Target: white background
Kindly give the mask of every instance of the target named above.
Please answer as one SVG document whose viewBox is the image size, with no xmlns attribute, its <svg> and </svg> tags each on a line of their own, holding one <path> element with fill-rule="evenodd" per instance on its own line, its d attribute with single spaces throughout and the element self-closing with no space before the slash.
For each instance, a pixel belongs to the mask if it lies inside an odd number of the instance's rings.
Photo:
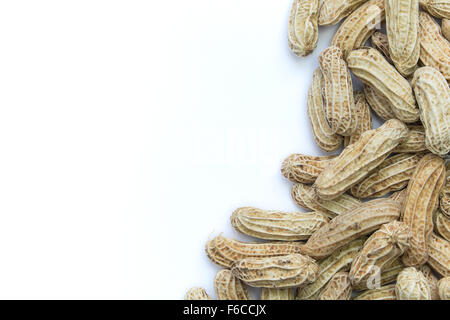
<svg viewBox="0 0 450 320">
<path fill-rule="evenodd" d="M 204 245 L 207 239 L 220 233 L 242 239 L 230 226 L 229 217 L 236 207 L 250 205 L 267 209 L 298 210 L 290 197 L 290 184 L 280 174 L 281 161 L 291 153 L 322 154 L 313 142 L 306 113 L 306 94 L 320 51 L 327 47 L 335 28 L 321 28 L 319 47 L 306 59 L 296 58 L 287 47 L 287 26 L 291 0 L 174 0 L 168 1 L 108 0 L 0 1 L 0 298 L 80 299 L 182 299 L 189 286 L 203 286 L 213 295 L 213 278 L 218 269 L 204 255 Z"/>
</svg>

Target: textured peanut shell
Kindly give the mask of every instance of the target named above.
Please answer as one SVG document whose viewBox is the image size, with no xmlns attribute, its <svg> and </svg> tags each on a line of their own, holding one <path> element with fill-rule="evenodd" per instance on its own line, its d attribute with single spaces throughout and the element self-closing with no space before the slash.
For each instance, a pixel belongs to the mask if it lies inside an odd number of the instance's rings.
<svg viewBox="0 0 450 320">
<path fill-rule="evenodd" d="M 352 50 L 362 47 L 372 34 L 380 25 L 385 18 L 385 7 L 384 0 L 370 0 L 359 7 L 351 14 L 349 15 L 339 27 L 332 40 L 331 45 L 338 47 L 342 50 L 345 59 Z"/>
<path fill-rule="evenodd" d="M 395 153 L 414 153 L 421 152 L 427 150 L 425 142 L 425 129 L 421 126 L 413 125 L 415 126 L 408 126 L 409 132 L 406 140 L 397 146 L 393 151 Z"/>
<path fill-rule="evenodd" d="M 383 196 L 390 192 L 400 190 L 406 187 L 419 161 L 423 155 L 417 154 L 401 153 L 388 158 L 375 170 L 363 180 L 351 188 L 351 194 L 358 198 L 374 198 Z"/>
<path fill-rule="evenodd" d="M 234 211 L 231 217 L 231 223 L 235 230 L 247 235 L 261 239 L 272 240 L 295 241 L 308 239 L 311 235 L 323 225 L 329 222 L 325 215 L 319 212 L 287 212 L 272 210 L 264 210 L 253 207 L 241 207 Z"/>
<path fill-rule="evenodd" d="M 293 182 L 306 183 L 314 183 L 317 177 L 335 156 L 311 156 L 300 154 L 292 154 L 283 161 L 281 171 L 283 176 Z"/>
<path fill-rule="evenodd" d="M 375 278 L 371 281 L 362 281 L 357 285 L 353 285 L 354 290 L 359 291 L 363 290 L 374 289 L 380 286 L 383 286 L 395 282 L 399 273 L 406 267 L 401 260 L 401 258 L 398 258 L 389 265 L 384 268 L 379 279 Z"/>
<path fill-rule="evenodd" d="M 442 23 L 441 28 L 442 34 L 446 39 L 448 42 L 450 39 L 450 19 L 442 19 Z"/>
<path fill-rule="evenodd" d="M 368 104 L 365 98 L 364 93 L 358 91 L 354 91 L 354 98 L 356 109 L 356 115 L 358 118 L 358 124 L 355 132 L 350 136 L 346 136 L 344 139 L 344 146 L 347 146 L 357 141 L 360 137 L 363 132 L 373 129 L 372 121 L 371 112 Z"/>
<path fill-rule="evenodd" d="M 304 253 L 318 259 L 329 255 L 339 248 L 345 245 L 353 240 L 377 230 L 382 225 L 398 219 L 400 214 L 400 204 L 390 199 L 377 199 L 363 203 L 358 207 L 351 211 L 340 215 L 331 220 L 329 223 L 323 226 L 311 236 L 302 249 Z"/>
<path fill-rule="evenodd" d="M 403 256 L 403 262 L 408 266 L 420 266 L 427 262 L 428 257 L 427 250 L 427 241 L 433 229 L 433 213 L 437 208 L 440 191 L 444 183 L 445 175 L 445 170 L 444 161 L 440 158 L 431 154 L 426 154 L 419 162 L 408 184 L 406 198 L 402 208 L 402 219 L 411 229 L 411 233 L 410 248 L 408 248 Z"/>
<path fill-rule="evenodd" d="M 450 300 L 450 277 L 446 277 L 439 280 L 438 285 L 439 295 L 441 300 Z"/>
<path fill-rule="evenodd" d="M 356 300 L 397 300 L 397 298 L 395 292 L 395 284 L 390 284 L 392 285 L 387 285 L 377 289 L 374 289 L 368 290 L 360 294 L 353 299 Z"/>
<path fill-rule="evenodd" d="M 350 300 L 352 292 L 352 285 L 349 276 L 347 272 L 340 272 L 335 274 L 322 291 L 319 296 L 319 300 Z"/>
<path fill-rule="evenodd" d="M 433 272 L 429 266 L 425 264 L 418 268 L 418 269 L 424 276 L 427 281 L 430 290 L 431 300 L 440 300 L 438 288 L 438 281 L 437 277 L 433 274 Z"/>
<path fill-rule="evenodd" d="M 395 192 L 392 194 L 391 195 L 389 198 L 395 201 L 396 201 L 401 204 L 402 207 L 406 197 L 406 189 L 403 189 L 403 190 Z"/>
<path fill-rule="evenodd" d="M 261 300 L 294 300 L 294 290 L 290 288 L 285 289 L 267 288 L 262 288 L 261 293 Z"/>
<path fill-rule="evenodd" d="M 364 179 L 370 172 L 380 165 L 397 146 L 407 138 L 408 130 L 406 126 L 401 122 L 395 119 L 390 119 L 377 129 L 364 132 L 359 140 L 345 148 L 339 156 L 331 161 L 329 165 L 325 168 L 315 181 L 314 186 L 316 193 L 321 199 L 330 200 L 337 198 L 353 186 Z"/>
<path fill-rule="evenodd" d="M 420 5 L 421 3 L 422 8 L 435 17 L 440 18 L 450 19 L 450 0 L 420 0 Z"/>
<path fill-rule="evenodd" d="M 240 280 L 235 277 L 230 270 L 225 269 L 218 272 L 215 277 L 214 282 L 214 287 L 217 299 L 220 300 L 250 300 L 249 292 L 246 285 Z"/>
<path fill-rule="evenodd" d="M 338 150 L 342 144 L 343 138 L 332 131 L 327 119 L 325 111 L 325 105 L 322 93 L 324 86 L 324 80 L 322 72 L 319 67 L 314 71 L 311 85 L 308 91 L 307 104 L 307 111 L 311 126 L 313 137 L 317 145 L 324 151 L 330 152 Z"/>
<path fill-rule="evenodd" d="M 397 281 L 395 288 L 396 295 L 398 300 L 431 300 L 431 292 L 427 281 L 423 274 L 414 267 L 408 267 L 403 270 L 398 276 Z"/>
<path fill-rule="evenodd" d="M 378 116 L 384 120 L 395 119 L 396 117 L 393 111 L 389 101 L 380 93 L 373 88 L 367 85 L 364 86 L 364 91 L 366 99 L 369 105 L 372 109 Z"/>
<path fill-rule="evenodd" d="M 297 242 L 274 242 L 270 243 L 254 242 L 243 242 L 239 241 L 219 235 L 206 243 L 206 252 L 211 261 L 225 268 L 230 268 L 233 262 L 248 257 L 260 257 L 279 256 L 294 253 L 302 253 L 302 244 Z"/>
<path fill-rule="evenodd" d="M 443 238 L 448 241 L 450 241 L 450 217 L 449 217 L 445 215 L 439 210 L 438 209 L 435 213 L 435 231 Z"/>
<path fill-rule="evenodd" d="M 422 67 L 415 72 L 412 84 L 420 111 L 420 118 L 425 130 L 426 140 L 425 140 L 427 148 L 432 152 L 440 156 L 444 156 L 450 152 L 450 91 L 447 81 L 441 73 L 435 69 L 430 67 Z"/>
<path fill-rule="evenodd" d="M 450 242 L 432 233 L 429 239 L 428 244 L 428 256 L 429 254 L 428 264 L 432 269 L 442 276 L 446 277 L 450 276 Z"/>
<path fill-rule="evenodd" d="M 317 299 L 321 291 L 334 275 L 340 271 L 344 271 L 348 270 L 354 258 L 362 247 L 366 239 L 367 238 L 362 238 L 355 240 L 332 253 L 333 254 L 319 262 L 319 272 L 316 281 L 309 285 L 300 287 L 297 292 L 296 300 L 313 300 Z"/>
<path fill-rule="evenodd" d="M 372 87 L 389 101 L 391 108 L 397 119 L 407 123 L 415 123 L 419 118 L 419 111 L 416 105 L 415 99 L 411 85 L 384 57 L 380 52 L 372 48 L 365 47 L 351 52 L 347 58 L 347 62 L 349 67 L 355 76 L 359 78 L 363 83 Z"/>
<path fill-rule="evenodd" d="M 357 111 L 356 106 L 354 101 L 352 79 L 346 63 L 343 59 L 341 49 L 331 46 L 323 51 L 319 57 L 319 65 L 323 75 L 324 85 L 322 90 L 325 103 L 325 111 L 328 122 L 330 125 L 332 132 L 344 136 L 352 135 L 356 131 L 358 124 Z"/>
<path fill-rule="evenodd" d="M 386 34 L 376 31 L 371 37 L 371 43 L 373 47 L 382 53 L 388 62 L 392 64 L 393 62 L 390 57 L 389 48 L 389 42 Z"/>
<path fill-rule="evenodd" d="M 205 289 L 198 287 L 194 287 L 190 289 L 189 289 L 184 298 L 186 300 L 212 300 L 210 296 L 207 294 Z"/>
<path fill-rule="evenodd" d="M 390 57 L 399 72 L 404 76 L 408 76 L 414 72 L 419 59 L 420 50 L 419 29 L 419 0 L 385 0 L 386 8 L 386 26 L 387 36 L 389 43 L 389 49 Z"/>
<path fill-rule="evenodd" d="M 298 56 L 304 56 L 308 55 L 316 48 L 318 39 L 318 18 L 319 0 L 294 0 L 292 6 L 289 19 L 288 38 L 288 44 L 293 53 Z"/>
<path fill-rule="evenodd" d="M 440 205 L 441 212 L 450 218 L 450 171 L 449 167 L 450 161 L 447 161 L 446 166 L 446 182 L 441 194 Z"/>
<path fill-rule="evenodd" d="M 440 28 L 436 21 L 431 16 L 425 12 L 421 11 L 419 17 L 420 31 L 419 31 L 421 51 L 420 52 L 420 60 L 424 66 L 429 66 L 434 68 L 441 72 L 448 82 L 450 79 L 450 43 L 442 36 Z"/>
<path fill-rule="evenodd" d="M 322 212 L 326 215 L 331 218 L 335 217 L 337 215 L 347 212 L 355 208 L 360 205 L 361 201 L 349 195 L 344 194 L 332 200 L 323 200 L 317 197 L 312 187 L 308 185 L 298 183 L 293 185 L 291 192 L 291 195 L 294 201 L 300 206 L 304 208 L 319 212 Z"/>
<path fill-rule="evenodd" d="M 314 260 L 307 256 L 299 254 L 293 254 L 277 257 L 272 257 L 248 258 L 237 261 L 233 264 L 231 269 L 234 275 L 249 285 L 255 287 L 280 288 L 291 288 L 310 283 L 315 281 L 318 273 L 318 266 Z"/>
<path fill-rule="evenodd" d="M 362 249 L 355 258 L 351 266 L 349 275 L 352 283 L 355 286 L 370 279 L 381 277 L 382 271 L 392 264 L 397 258 L 401 256 L 406 248 L 409 247 L 410 229 L 406 224 L 398 221 L 395 221 L 382 225 L 381 228 L 372 234 L 365 243 Z"/>
<path fill-rule="evenodd" d="M 362 4 L 368 0 L 324 0 L 320 8 L 319 15 L 319 25 L 334 25 L 346 17 Z"/>
</svg>

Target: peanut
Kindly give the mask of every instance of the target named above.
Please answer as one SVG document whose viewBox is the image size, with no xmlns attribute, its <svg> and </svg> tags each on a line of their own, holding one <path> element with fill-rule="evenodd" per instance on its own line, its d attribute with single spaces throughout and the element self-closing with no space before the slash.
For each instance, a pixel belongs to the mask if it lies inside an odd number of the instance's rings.
<svg viewBox="0 0 450 320">
<path fill-rule="evenodd" d="M 450 0 L 420 0 L 420 3 L 423 9 L 425 10 L 435 17 L 439 18 L 450 19 Z"/>
<path fill-rule="evenodd" d="M 231 269 L 234 275 L 249 285 L 255 287 L 280 288 L 291 288 L 316 281 L 318 266 L 312 258 L 299 254 L 288 255 L 275 257 L 255 257 L 247 258 L 234 262 Z"/>
<path fill-rule="evenodd" d="M 367 290 L 370 286 L 370 289 L 377 288 L 391 283 L 396 281 L 398 274 L 406 267 L 401 260 L 401 258 L 397 258 L 394 262 L 384 268 L 379 279 L 373 277 L 373 281 L 363 281 L 356 285 L 353 285 L 353 288 L 358 291 L 363 290 Z"/>
<path fill-rule="evenodd" d="M 444 156 L 450 152 L 450 92 L 447 81 L 442 74 L 435 69 L 430 67 L 422 67 L 415 72 L 412 84 L 420 111 L 420 117 L 425 129 L 426 140 L 425 140 L 427 148 L 432 152 L 440 156 Z"/>
<path fill-rule="evenodd" d="M 212 300 L 206 292 L 206 290 L 202 288 L 198 287 L 194 287 L 190 289 L 189 289 L 184 298 L 186 300 Z"/>
<path fill-rule="evenodd" d="M 296 300 L 313 300 L 317 299 L 321 291 L 334 275 L 340 271 L 348 270 L 354 258 L 363 245 L 366 239 L 362 238 L 353 241 L 341 248 L 337 250 L 330 256 L 319 262 L 319 272 L 316 281 L 309 285 L 298 288 Z"/>
<path fill-rule="evenodd" d="M 446 277 L 450 276 L 450 242 L 432 233 L 429 239 L 428 244 L 428 256 L 429 254 L 428 264 L 432 269 L 442 276 Z"/>
<path fill-rule="evenodd" d="M 362 47 L 385 17 L 385 7 L 384 0 L 369 0 L 358 8 L 344 20 L 344 21 L 340 26 L 332 39 L 331 46 L 339 47 L 342 51 L 345 59 L 351 51 L 361 47 Z"/>
<path fill-rule="evenodd" d="M 296 242 L 285 242 L 259 243 L 253 242 L 249 243 L 243 242 L 228 238 L 219 235 L 208 242 L 206 246 L 206 252 L 211 261 L 225 268 L 230 268 L 233 262 L 248 257 L 260 257 L 279 256 L 294 253 L 301 253 L 303 244 Z"/>
<path fill-rule="evenodd" d="M 450 19 L 442 19 L 442 24 L 441 29 L 443 36 L 447 39 L 445 40 L 450 41 Z"/>
<path fill-rule="evenodd" d="M 439 280 L 438 285 L 439 295 L 441 300 L 450 300 L 450 277 L 446 277 Z"/>
<path fill-rule="evenodd" d="M 250 300 L 249 292 L 246 285 L 240 280 L 235 277 L 230 270 L 225 269 L 218 272 L 215 277 L 214 282 L 214 287 L 217 299 L 220 300 Z"/>
<path fill-rule="evenodd" d="M 431 300 L 438 300 L 440 299 L 439 295 L 438 284 L 438 280 L 436 276 L 433 273 L 429 266 L 425 265 L 420 266 L 418 269 L 424 276 L 430 288 Z"/>
<path fill-rule="evenodd" d="M 406 187 L 422 155 L 418 154 L 414 154 L 402 153 L 386 159 L 381 165 L 362 181 L 352 187 L 351 190 L 352 195 L 358 198 L 369 198 L 380 197 L 390 192 L 400 190 Z"/>
<path fill-rule="evenodd" d="M 394 63 L 398 71 L 404 76 L 408 76 L 414 72 L 419 59 L 420 50 L 419 35 L 419 0 L 385 0 L 386 8 L 386 26 L 390 57 Z"/>
<path fill-rule="evenodd" d="M 368 0 L 324 0 L 320 8 L 319 15 L 319 25 L 334 25 L 350 14 L 358 7 L 363 3 Z"/>
<path fill-rule="evenodd" d="M 425 131 L 423 127 L 415 125 L 413 126 L 408 126 L 409 130 L 407 139 L 403 142 L 397 147 L 392 151 L 395 153 L 412 153 L 421 152 L 427 150 L 425 142 Z"/>
<path fill-rule="evenodd" d="M 441 72 L 448 82 L 450 79 L 450 43 L 443 37 L 439 26 L 433 18 L 428 13 L 421 11 L 419 17 L 420 31 L 419 31 L 421 51 L 420 52 L 420 60 L 424 66 L 429 66 L 434 68 Z"/>
<path fill-rule="evenodd" d="M 329 217 L 332 218 L 336 216 L 349 211 L 355 208 L 361 204 L 361 201 L 358 200 L 349 195 L 344 194 L 335 199 L 331 200 L 322 200 L 316 196 L 312 187 L 304 184 L 297 183 L 292 186 L 291 195 L 294 201 L 301 207 L 315 211 L 322 212 Z"/>
<path fill-rule="evenodd" d="M 352 287 L 349 276 L 347 272 L 340 272 L 335 274 L 322 291 L 319 296 L 319 300 L 350 300 L 352 292 Z"/>
<path fill-rule="evenodd" d="M 439 194 L 444 182 L 445 176 L 445 170 L 444 161 L 440 158 L 431 154 L 426 154 L 419 162 L 408 184 L 406 198 L 402 208 L 402 219 L 411 229 L 412 234 L 410 243 L 411 245 L 406 251 L 403 257 L 403 262 L 408 266 L 419 266 L 425 263 L 428 257 L 427 252 L 427 240 L 433 228 L 433 212 L 437 209 Z"/>
<path fill-rule="evenodd" d="M 347 62 L 350 69 L 363 83 L 372 87 L 389 101 L 391 108 L 397 119 L 407 123 L 415 123 L 419 118 L 419 113 L 410 83 L 385 59 L 381 53 L 374 49 L 365 47 L 361 49 L 355 50 L 348 55 Z"/>
<path fill-rule="evenodd" d="M 244 234 L 261 239 L 272 240 L 280 240 L 289 241 L 306 240 L 319 228 L 329 221 L 321 212 L 290 212 L 292 213 L 272 210 L 263 210 L 252 207 L 242 207 L 234 211 L 231 218 L 231 224 L 236 230 Z"/>
<path fill-rule="evenodd" d="M 388 62 L 392 64 L 393 62 L 391 58 L 390 57 L 389 47 L 389 43 L 388 39 L 386 35 L 378 31 L 376 31 L 371 37 L 371 43 L 373 47 L 382 53 Z"/>
<path fill-rule="evenodd" d="M 439 235 L 445 239 L 445 240 L 450 241 L 450 218 L 445 215 L 439 210 L 438 209 L 435 213 L 435 229 Z"/>
<path fill-rule="evenodd" d="M 326 200 L 331 200 L 337 198 L 353 186 L 365 178 L 368 174 L 382 163 L 392 151 L 396 147 L 407 138 L 408 130 L 406 126 L 401 122 L 395 119 L 391 119 L 386 122 L 376 130 L 370 130 L 363 133 L 358 141 L 346 147 L 338 157 L 332 160 L 328 166 L 323 170 L 314 183 L 315 191 L 320 198 Z"/>
<path fill-rule="evenodd" d="M 285 289 L 267 288 L 262 288 L 261 295 L 261 300 L 294 300 L 294 290 L 290 288 Z"/>
<path fill-rule="evenodd" d="M 354 97 L 355 105 L 357 110 L 356 115 L 358 119 L 357 123 L 358 123 L 356 130 L 351 136 L 344 137 L 344 146 L 347 146 L 357 141 L 360 137 L 363 132 L 367 131 L 372 129 L 372 119 L 370 109 L 365 97 L 364 93 L 358 91 L 354 91 Z"/>
<path fill-rule="evenodd" d="M 374 289 L 368 290 L 360 294 L 353 299 L 356 300 L 397 300 L 396 294 L 395 291 L 395 284 L 390 284 L 392 285 L 387 285 L 377 289 Z"/>
<path fill-rule="evenodd" d="M 323 51 L 319 57 L 319 64 L 324 78 L 323 95 L 325 102 L 325 110 L 327 118 L 333 132 L 343 136 L 347 136 L 351 135 L 356 131 L 358 124 L 357 112 L 354 100 L 352 80 L 347 65 L 343 59 L 341 49 L 331 46 Z"/>
<path fill-rule="evenodd" d="M 283 161 L 281 171 L 283 176 L 293 182 L 306 183 L 314 183 L 317 177 L 329 163 L 330 160 L 334 158 L 334 156 L 309 156 L 301 154 L 293 154 L 287 158 Z"/>
<path fill-rule="evenodd" d="M 377 199 L 363 203 L 358 207 L 346 213 L 344 213 L 334 218 L 327 224 L 323 226 L 312 235 L 302 249 L 304 253 L 318 259 L 325 257 L 331 254 L 337 249 L 356 239 L 373 231 L 378 229 L 382 225 L 398 219 L 400 214 L 400 204 L 390 199 Z"/>
<path fill-rule="evenodd" d="M 319 0 L 294 0 L 293 2 L 289 20 L 288 41 L 289 46 L 293 53 L 298 56 L 304 56 L 308 55 L 316 48 L 318 40 L 318 18 Z"/>
<path fill-rule="evenodd" d="M 427 281 L 423 274 L 414 267 L 408 267 L 403 270 L 398 276 L 397 281 L 395 288 L 396 295 L 398 300 L 431 300 L 431 294 L 429 286 Z"/>
<path fill-rule="evenodd" d="M 384 120 L 394 119 L 396 117 L 393 111 L 389 101 L 382 94 L 378 92 L 373 88 L 367 85 L 364 86 L 364 91 L 367 102 L 377 115 Z"/>
</svg>

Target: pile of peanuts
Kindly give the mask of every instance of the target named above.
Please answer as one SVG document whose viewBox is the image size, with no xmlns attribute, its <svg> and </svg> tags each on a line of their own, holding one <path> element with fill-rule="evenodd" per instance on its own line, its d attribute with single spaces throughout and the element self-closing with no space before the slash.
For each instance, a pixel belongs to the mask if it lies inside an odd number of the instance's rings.
<svg viewBox="0 0 450 320">
<path fill-rule="evenodd" d="M 317 46 L 319 25 L 333 25 L 341 22 L 328 48 L 319 54 L 319 66 L 314 72 L 307 98 L 307 110 L 315 143 L 326 152 L 336 152 L 344 148 L 338 155 L 320 156 L 293 154 L 283 161 L 281 171 L 283 176 L 293 182 L 291 193 L 293 201 L 308 212 L 286 212 L 248 207 L 239 208 L 232 213 L 231 222 L 234 229 L 246 235 L 263 240 L 258 242 L 243 242 L 219 235 L 206 243 L 206 253 L 212 262 L 223 268 L 213 280 L 217 300 L 250 300 L 248 286 L 261 288 L 261 300 L 450 300 L 450 166 L 447 158 L 450 150 L 450 22 L 450 0 L 294 0 L 289 21 L 288 44 L 294 54 L 301 57 L 311 54 Z M 194 287 L 184 297 L 189 300 L 212 299 L 203 288 Z M 375 130 L 372 126 L 372 111 L 385 122 Z M 352 75 L 363 83 L 363 91 L 353 90 Z M 386 34 L 379 31 L 384 23 Z"/>
</svg>

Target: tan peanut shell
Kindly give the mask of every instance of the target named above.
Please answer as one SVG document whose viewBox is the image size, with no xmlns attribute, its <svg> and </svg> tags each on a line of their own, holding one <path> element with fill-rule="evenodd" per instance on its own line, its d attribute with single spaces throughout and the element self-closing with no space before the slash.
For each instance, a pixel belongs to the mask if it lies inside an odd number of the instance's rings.
<svg viewBox="0 0 450 320">
<path fill-rule="evenodd" d="M 381 277 L 382 272 L 385 268 L 393 263 L 397 258 L 401 256 L 406 248 L 409 247 L 410 229 L 406 224 L 398 221 L 394 221 L 389 223 L 382 225 L 380 229 L 373 233 L 365 243 L 362 249 L 355 258 L 351 266 L 349 274 L 352 284 L 356 286 L 362 282 L 366 282 L 377 277 Z"/>
<path fill-rule="evenodd" d="M 450 300 L 450 277 L 445 277 L 441 279 L 440 279 L 438 283 L 438 287 L 440 299 L 443 300 Z"/>
<path fill-rule="evenodd" d="M 354 300 L 397 300 L 396 294 L 395 291 L 395 284 L 390 284 L 392 285 L 387 285 L 379 288 L 377 289 L 371 289 L 364 292 L 355 297 Z"/>
<path fill-rule="evenodd" d="M 419 30 L 421 51 L 420 52 L 420 60 L 424 66 L 429 66 L 434 68 L 441 72 L 448 82 L 450 79 L 450 43 L 442 36 L 440 27 L 434 19 L 430 15 L 425 12 L 421 11 L 419 16 L 420 32 Z"/>
<path fill-rule="evenodd" d="M 442 23 L 441 27 L 442 35 L 445 37 L 447 41 L 450 41 L 450 19 L 442 19 Z"/>
<path fill-rule="evenodd" d="M 335 251 L 333 254 L 319 262 L 319 272 L 316 280 L 311 284 L 298 288 L 296 300 L 316 300 L 322 290 L 334 275 L 340 271 L 348 270 L 354 258 L 362 247 L 366 239 L 367 238 L 361 238 L 350 242 L 350 243 Z"/>
<path fill-rule="evenodd" d="M 431 154 L 426 154 L 419 162 L 408 184 L 406 198 L 402 208 L 402 219 L 411 229 L 411 238 L 410 242 L 411 246 L 408 248 L 403 256 L 403 262 L 408 266 L 419 266 L 424 264 L 428 260 L 427 247 L 427 241 L 433 229 L 433 213 L 437 208 L 440 191 L 444 183 L 445 175 L 445 168 L 444 161 L 440 158 Z"/>
<path fill-rule="evenodd" d="M 408 267 L 403 270 L 398 276 L 397 281 L 395 288 L 396 294 L 398 300 L 431 300 L 431 294 L 429 286 L 427 281 L 423 274 L 414 267 Z"/>
<path fill-rule="evenodd" d="M 317 177 L 323 170 L 328 164 L 330 160 L 336 156 L 311 156 L 300 154 L 292 154 L 283 161 L 281 171 L 283 176 L 293 182 L 306 183 L 314 183 Z"/>
<path fill-rule="evenodd" d="M 261 295 L 261 300 L 294 300 L 294 290 L 290 288 L 285 289 L 267 288 L 262 288 Z"/>
<path fill-rule="evenodd" d="M 271 210 L 264 210 L 253 207 L 241 207 L 234 211 L 231 217 L 231 224 L 236 230 L 242 233 L 259 239 L 274 240 L 295 241 L 308 239 L 311 235 L 323 225 L 329 222 L 325 215 L 319 212 L 286 212 Z"/>
<path fill-rule="evenodd" d="M 373 88 L 367 85 L 364 85 L 364 91 L 366 100 L 371 108 L 378 116 L 384 120 L 395 119 L 396 117 L 393 111 L 389 101 L 382 94 L 378 92 Z"/>
<path fill-rule="evenodd" d="M 319 296 L 319 300 L 350 300 L 352 292 L 352 285 L 349 276 L 347 272 L 340 272 L 335 274 L 325 287 L 321 292 Z"/>
<path fill-rule="evenodd" d="M 358 124 L 357 112 L 353 94 L 353 87 L 350 72 L 345 61 L 343 59 L 341 49 L 331 46 L 323 51 L 319 57 L 319 65 L 323 75 L 324 81 L 324 85 L 322 90 L 325 103 L 325 110 L 327 119 L 333 132 L 343 136 L 347 136 L 351 135 L 356 131 Z"/>
<path fill-rule="evenodd" d="M 362 47 L 372 34 L 380 25 L 385 18 L 385 7 L 384 0 L 370 0 L 365 3 L 356 9 L 353 13 L 348 16 L 340 26 L 332 39 L 331 46 L 339 47 L 342 51 L 345 59 L 352 50 Z"/>
<path fill-rule="evenodd" d="M 318 20 L 319 0 L 293 0 L 292 6 L 289 19 L 288 42 L 290 48 L 295 55 L 300 56 L 304 56 L 308 55 L 316 48 L 318 39 Z"/>
<path fill-rule="evenodd" d="M 304 208 L 319 212 L 322 212 L 329 217 L 332 218 L 336 216 L 349 211 L 357 207 L 361 204 L 361 201 L 349 195 L 344 194 L 332 200 L 322 200 L 317 197 L 312 187 L 308 185 L 298 183 L 293 185 L 291 192 L 291 195 L 294 201 L 300 206 Z"/>
<path fill-rule="evenodd" d="M 422 8 L 435 17 L 440 18 L 450 19 L 450 0 L 420 0 L 420 5 L 421 3 Z"/>
<path fill-rule="evenodd" d="M 358 7 L 368 0 L 324 0 L 320 8 L 319 13 L 319 25 L 334 25 L 346 17 L 354 11 Z"/>
<path fill-rule="evenodd" d="M 419 161 L 423 155 L 417 154 L 401 153 L 388 158 L 375 170 L 363 180 L 351 188 L 352 195 L 358 198 L 371 198 L 380 197 L 390 192 L 400 190 L 406 187 Z"/>
<path fill-rule="evenodd" d="M 438 288 L 438 281 L 437 277 L 433 274 L 433 272 L 429 266 L 425 264 L 418 268 L 418 269 L 424 276 L 427 281 L 430 290 L 431 300 L 440 300 Z"/>
<path fill-rule="evenodd" d="M 249 285 L 255 287 L 280 288 L 291 288 L 310 283 L 315 281 L 318 273 L 318 266 L 314 260 L 307 256 L 299 254 L 288 255 L 275 257 L 254 257 L 244 259 L 234 262 L 231 269 L 234 275 Z"/>
<path fill-rule="evenodd" d="M 414 72 L 419 59 L 420 50 L 419 29 L 419 0 L 385 0 L 386 8 L 386 26 L 390 57 L 399 72 L 404 76 L 408 76 Z"/>
<path fill-rule="evenodd" d="M 307 104 L 307 111 L 311 126 L 313 137 L 317 145 L 323 150 L 329 152 L 336 151 L 342 144 L 343 138 L 332 131 L 327 119 L 325 111 L 325 105 L 322 93 L 324 86 L 324 80 L 322 72 L 319 67 L 314 71 L 311 85 L 308 91 Z"/>
<path fill-rule="evenodd" d="M 387 266 L 382 270 L 381 275 L 379 279 L 375 277 L 369 281 L 363 281 L 356 285 L 353 285 L 353 289 L 357 291 L 372 289 L 392 283 L 396 281 L 398 274 L 406 267 L 401 260 L 401 258 L 398 258 L 391 263 L 391 264 Z"/>
<path fill-rule="evenodd" d="M 373 129 L 372 122 L 371 111 L 365 97 L 364 93 L 358 91 L 354 91 L 354 98 L 356 109 L 356 115 L 358 118 L 358 124 L 355 132 L 350 136 L 344 137 L 344 146 L 347 146 L 357 141 L 360 137 L 363 132 Z"/>
<path fill-rule="evenodd" d="M 382 225 L 398 219 L 400 214 L 400 204 L 390 199 L 377 199 L 363 203 L 358 207 L 351 211 L 340 215 L 334 218 L 327 224 L 323 226 L 310 237 L 302 249 L 303 253 L 318 259 L 325 257 L 331 254 L 337 249 L 356 239 L 373 231 L 378 229 Z"/>
<path fill-rule="evenodd" d="M 450 242 L 432 233 L 429 239 L 428 244 L 428 254 L 429 256 L 428 263 L 432 269 L 442 276 L 446 277 L 450 276 Z"/>
<path fill-rule="evenodd" d="M 444 156 L 450 152 L 450 91 L 447 81 L 441 73 L 432 67 L 422 67 L 415 72 L 412 84 L 420 111 L 420 118 L 425 130 L 426 140 L 425 140 L 427 148 L 432 152 L 440 156 Z"/>
<path fill-rule="evenodd" d="M 270 243 L 256 242 L 243 242 L 220 235 L 207 242 L 206 248 L 206 252 L 211 261 L 225 268 L 230 268 L 233 262 L 242 259 L 249 257 L 262 257 L 279 256 L 294 253 L 301 253 L 303 244 L 296 242 L 274 242 Z"/>
<path fill-rule="evenodd" d="M 205 289 L 198 287 L 194 287 L 190 289 L 189 289 L 184 298 L 186 300 L 212 300 L 210 296 L 207 294 Z"/>
<path fill-rule="evenodd" d="M 437 210 L 435 214 L 435 229 L 439 235 L 443 238 L 448 241 L 450 241 L 450 217 L 449 217 L 445 215 L 439 210 Z"/>
<path fill-rule="evenodd" d="M 214 287 L 217 299 L 220 300 L 250 300 L 249 292 L 246 285 L 240 280 L 233 276 L 232 271 L 225 269 L 218 272 L 215 277 L 214 282 Z"/>
<path fill-rule="evenodd" d="M 380 52 L 372 48 L 366 47 L 350 52 L 347 58 L 347 62 L 349 67 L 355 76 L 359 78 L 363 83 L 372 87 L 389 101 L 391 108 L 397 119 L 407 123 L 415 123 L 419 118 L 419 111 L 416 105 L 415 99 L 411 85 L 384 57 Z"/>
<path fill-rule="evenodd" d="M 425 129 L 421 126 L 413 125 L 415 126 L 408 126 L 409 130 L 407 139 L 396 147 L 393 151 L 395 153 L 414 153 L 421 152 L 427 150 L 425 142 Z"/>
<path fill-rule="evenodd" d="M 393 62 L 390 57 L 389 46 L 389 42 L 386 34 L 376 31 L 371 37 L 371 43 L 374 48 L 381 52 L 389 63 L 393 64 Z"/>
<path fill-rule="evenodd" d="M 403 190 L 392 193 L 390 197 L 389 198 L 395 201 L 396 201 L 401 204 L 402 207 L 406 197 L 406 189 L 403 189 Z"/>
<path fill-rule="evenodd" d="M 329 165 L 325 168 L 315 181 L 314 186 L 316 193 L 321 199 L 330 200 L 337 198 L 353 186 L 364 179 L 368 174 L 382 163 L 392 151 L 396 147 L 407 138 L 408 130 L 406 126 L 401 122 L 395 119 L 390 119 L 377 129 L 364 132 L 359 140 L 345 148 L 339 156 L 331 161 Z"/>
</svg>

